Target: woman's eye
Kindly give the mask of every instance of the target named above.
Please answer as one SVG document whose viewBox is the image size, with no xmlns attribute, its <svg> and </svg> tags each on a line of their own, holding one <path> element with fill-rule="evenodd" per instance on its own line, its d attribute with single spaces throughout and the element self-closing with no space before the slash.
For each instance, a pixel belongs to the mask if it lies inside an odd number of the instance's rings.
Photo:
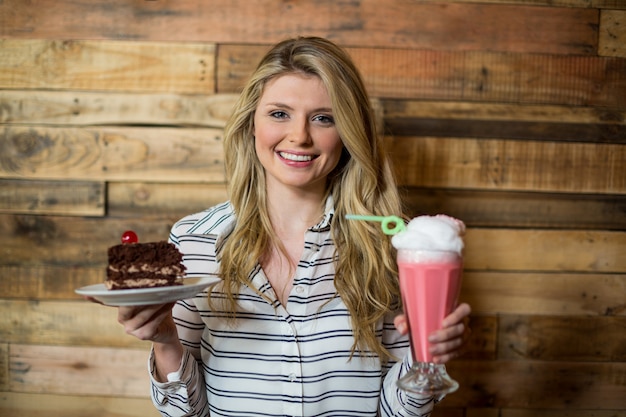
<svg viewBox="0 0 626 417">
<path fill-rule="evenodd" d="M 331 116 L 325 115 L 318 115 L 314 117 L 314 120 L 320 122 L 324 124 L 334 124 L 334 120 Z"/>
<path fill-rule="evenodd" d="M 279 119 L 282 119 L 287 117 L 287 113 L 283 111 L 274 111 L 270 113 L 270 115 L 271 117 Z"/>
</svg>

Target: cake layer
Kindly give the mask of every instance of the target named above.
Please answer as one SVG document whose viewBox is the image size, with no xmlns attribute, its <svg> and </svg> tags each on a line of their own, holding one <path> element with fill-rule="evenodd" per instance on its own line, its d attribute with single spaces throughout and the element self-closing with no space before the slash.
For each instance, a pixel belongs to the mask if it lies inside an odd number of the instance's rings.
<svg viewBox="0 0 626 417">
<path fill-rule="evenodd" d="M 107 279 L 104 284 L 110 289 L 141 288 L 176 285 L 182 284 L 182 277 L 186 268 L 182 263 L 182 255 L 173 244 L 161 240 L 161 242 L 137 243 L 127 243 L 110 247 L 108 251 L 108 258 Z"/>
</svg>

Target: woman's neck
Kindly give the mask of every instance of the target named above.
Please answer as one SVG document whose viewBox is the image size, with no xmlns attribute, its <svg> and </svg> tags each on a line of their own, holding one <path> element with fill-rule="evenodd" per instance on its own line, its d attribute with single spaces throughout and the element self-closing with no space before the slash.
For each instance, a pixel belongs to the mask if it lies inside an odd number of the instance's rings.
<svg viewBox="0 0 626 417">
<path fill-rule="evenodd" d="M 293 191 L 288 189 L 283 189 L 272 192 L 268 190 L 267 200 L 269 216 L 275 231 L 279 237 L 287 237 L 285 234 L 293 236 L 292 233 L 296 233 L 300 236 L 309 228 L 320 222 L 324 212 L 325 203 L 323 192 L 304 192 L 300 190 Z"/>
</svg>

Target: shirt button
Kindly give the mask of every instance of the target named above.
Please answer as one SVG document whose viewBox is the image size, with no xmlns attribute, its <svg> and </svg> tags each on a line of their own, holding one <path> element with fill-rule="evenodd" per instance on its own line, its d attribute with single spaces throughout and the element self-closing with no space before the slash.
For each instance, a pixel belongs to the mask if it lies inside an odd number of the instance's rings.
<svg viewBox="0 0 626 417">
<path fill-rule="evenodd" d="M 304 288 L 302 286 L 298 286 L 296 287 L 296 291 L 298 294 L 302 294 L 304 292 Z"/>
<path fill-rule="evenodd" d="M 296 376 L 295 373 L 291 373 L 289 376 L 289 380 L 290 382 L 294 382 L 296 380 Z"/>
</svg>

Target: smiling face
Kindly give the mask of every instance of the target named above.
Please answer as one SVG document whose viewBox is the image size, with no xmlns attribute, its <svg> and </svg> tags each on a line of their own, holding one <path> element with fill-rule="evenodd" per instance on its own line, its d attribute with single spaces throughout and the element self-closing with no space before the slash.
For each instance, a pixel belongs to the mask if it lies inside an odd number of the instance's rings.
<svg viewBox="0 0 626 417">
<path fill-rule="evenodd" d="M 296 73 L 284 75 L 269 81 L 266 85 L 255 112 L 254 119 L 255 151 L 265 170 L 268 192 L 277 187 L 287 187 L 307 191 L 324 192 L 328 175 L 337 165 L 342 153 L 343 145 L 334 122 L 330 96 L 321 80 L 315 76 Z"/>
</svg>

